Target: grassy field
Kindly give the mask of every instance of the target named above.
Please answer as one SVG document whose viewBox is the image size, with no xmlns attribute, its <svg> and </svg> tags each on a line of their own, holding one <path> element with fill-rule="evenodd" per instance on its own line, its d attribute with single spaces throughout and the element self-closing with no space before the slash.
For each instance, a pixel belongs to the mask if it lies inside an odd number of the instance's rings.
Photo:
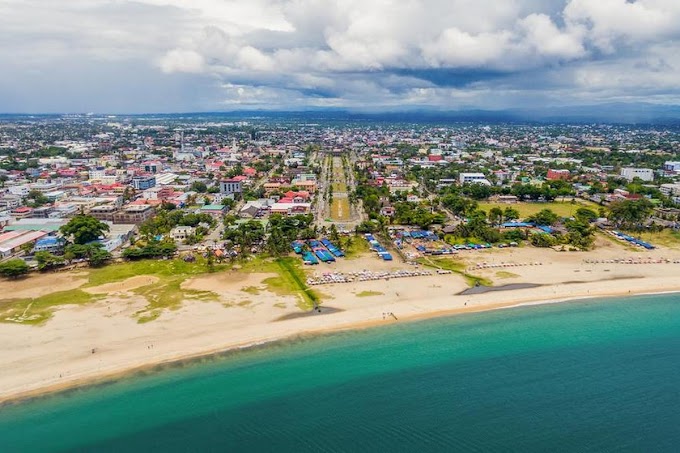
<svg viewBox="0 0 680 453">
<path fill-rule="evenodd" d="M 104 295 L 93 295 L 78 289 L 73 290 L 57 292 L 49 294 L 33 299 L 7 299 L 0 301 L 0 321 L 3 322 L 36 325 L 42 324 L 51 318 L 56 308 L 60 306 L 71 305 L 80 305 L 90 303 L 102 299 Z"/>
<path fill-rule="evenodd" d="M 211 269 L 205 260 L 199 257 L 195 262 L 186 262 L 180 259 L 172 260 L 145 260 L 122 263 L 108 266 L 90 271 L 89 280 L 85 287 L 90 287 L 112 282 L 121 281 L 140 275 L 152 275 L 158 277 L 159 281 L 130 291 L 147 299 L 148 305 L 135 314 L 138 322 L 142 323 L 151 321 L 158 318 L 165 309 L 174 310 L 180 308 L 184 300 L 216 301 L 219 297 L 215 292 L 182 289 L 181 284 L 190 278 L 211 272 L 215 272 L 227 269 L 227 265 L 214 265 Z"/>
<path fill-rule="evenodd" d="M 184 289 L 181 285 L 188 279 L 201 275 L 233 269 L 239 269 L 243 272 L 274 273 L 278 275 L 264 281 L 267 290 L 284 295 L 296 295 L 299 299 L 298 306 L 305 310 L 311 309 L 320 302 L 320 295 L 306 286 L 306 275 L 299 260 L 292 257 L 275 259 L 260 257 L 253 257 L 241 266 L 234 266 L 219 264 L 209 267 L 206 261 L 200 257 L 194 263 L 188 263 L 182 260 L 145 260 L 115 264 L 88 271 L 88 282 L 80 288 L 93 287 L 108 283 L 124 281 L 129 278 L 142 275 L 155 276 L 159 280 L 130 291 L 146 299 L 147 305 L 134 314 L 137 321 L 143 323 L 157 319 L 166 310 L 174 310 L 180 308 L 183 302 L 188 300 L 205 301 L 216 301 L 220 298 L 215 292 Z M 32 299 L 0 299 L 0 322 L 40 325 L 51 318 L 57 307 L 68 305 L 83 305 L 104 299 L 106 295 L 92 295 L 80 289 L 58 292 Z M 256 295 L 264 288 L 252 287 L 243 288 L 244 293 Z"/>
<path fill-rule="evenodd" d="M 578 200 L 574 202 L 558 202 L 536 203 L 528 203 L 524 202 L 511 204 L 503 203 L 479 202 L 479 208 L 489 213 L 490 209 L 497 207 L 503 210 L 509 207 L 518 211 L 521 219 L 528 217 L 535 214 L 544 209 L 550 209 L 558 215 L 562 217 L 572 217 L 578 209 L 583 207 L 591 209 L 597 213 L 600 206 L 596 204 L 582 200 Z"/>
<path fill-rule="evenodd" d="M 349 259 L 352 260 L 360 258 L 363 255 L 370 252 L 369 244 L 364 238 L 355 236 L 356 237 L 352 237 L 352 243 L 350 247 L 343 249 L 345 255 L 345 259 Z"/>
<path fill-rule="evenodd" d="M 640 233 L 632 234 L 632 236 L 637 237 L 656 246 L 661 246 L 676 249 L 680 249 L 680 232 L 666 229 L 658 233 Z"/>
<path fill-rule="evenodd" d="M 350 212 L 350 204 L 348 198 L 338 198 L 334 197 L 332 201 L 331 207 L 331 211 L 330 216 L 335 221 L 349 221 L 351 217 Z"/>
</svg>

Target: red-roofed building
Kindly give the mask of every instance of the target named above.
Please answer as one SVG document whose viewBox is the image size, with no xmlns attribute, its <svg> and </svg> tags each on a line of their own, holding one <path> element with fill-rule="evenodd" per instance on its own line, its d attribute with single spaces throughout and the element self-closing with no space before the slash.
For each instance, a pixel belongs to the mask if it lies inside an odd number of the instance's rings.
<svg viewBox="0 0 680 453">
<path fill-rule="evenodd" d="M 546 177 L 547 180 L 567 180 L 569 179 L 571 175 L 569 170 L 563 169 L 553 170 L 555 169 L 549 169 L 549 170 Z"/>
</svg>

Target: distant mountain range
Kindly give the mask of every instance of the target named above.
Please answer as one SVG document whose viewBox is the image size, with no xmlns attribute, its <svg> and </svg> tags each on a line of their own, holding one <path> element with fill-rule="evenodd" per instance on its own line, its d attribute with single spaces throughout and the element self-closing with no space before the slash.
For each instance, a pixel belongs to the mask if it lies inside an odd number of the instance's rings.
<svg viewBox="0 0 680 453">
<path fill-rule="evenodd" d="M 496 110 L 470 109 L 450 110 L 435 110 L 424 107 L 395 111 L 365 111 L 338 109 L 310 109 L 290 111 L 274 110 L 242 110 L 238 111 L 133 114 L 114 114 L 120 117 L 144 117 L 184 119 L 209 119 L 242 120 L 254 118 L 305 121 L 324 120 L 329 121 L 370 121 L 404 123 L 451 123 L 455 122 L 488 123 L 596 123 L 662 125 L 680 126 L 680 105 L 611 103 L 607 104 L 572 106 L 517 108 Z M 9 114 L 0 114 L 0 120 L 59 117 L 67 114 Z M 97 118 L 107 114 L 95 114 Z"/>
</svg>

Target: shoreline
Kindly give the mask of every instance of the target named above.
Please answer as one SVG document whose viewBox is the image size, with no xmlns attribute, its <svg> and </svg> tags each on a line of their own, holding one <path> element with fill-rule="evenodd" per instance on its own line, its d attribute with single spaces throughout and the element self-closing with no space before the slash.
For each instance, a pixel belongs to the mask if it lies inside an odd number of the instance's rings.
<svg viewBox="0 0 680 453">
<path fill-rule="evenodd" d="M 59 383 L 36 386 L 30 389 L 14 391 L 0 396 L 0 407 L 19 404 L 51 395 L 99 385 L 105 385 L 143 373 L 174 366 L 203 359 L 260 348 L 265 348 L 292 340 L 320 336 L 337 332 L 360 330 L 403 322 L 407 323 L 468 314 L 517 308 L 574 302 L 592 299 L 604 299 L 680 293 L 680 283 L 661 288 L 657 291 L 641 290 L 630 290 L 577 293 L 571 296 L 553 299 L 542 297 L 528 297 L 517 300 L 419 312 L 399 316 L 399 321 L 390 321 L 375 319 L 356 322 L 349 322 L 317 328 L 306 329 L 281 335 L 264 336 L 240 342 L 226 343 L 214 348 L 190 353 L 176 353 L 169 356 L 116 366 L 111 369 L 85 373 Z M 535 288 L 518 288 L 501 292 L 511 295 L 517 291 Z M 481 294 L 471 294 L 470 296 L 492 295 L 500 291 L 492 291 Z"/>
</svg>

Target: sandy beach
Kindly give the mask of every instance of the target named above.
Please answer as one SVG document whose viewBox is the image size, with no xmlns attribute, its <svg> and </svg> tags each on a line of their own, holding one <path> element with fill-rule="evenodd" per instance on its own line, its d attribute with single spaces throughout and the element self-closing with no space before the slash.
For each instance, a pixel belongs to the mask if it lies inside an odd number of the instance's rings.
<svg viewBox="0 0 680 453">
<path fill-rule="evenodd" d="M 86 305 L 61 307 L 48 322 L 40 326 L 0 323 L 0 341 L 3 345 L 0 355 L 0 402 L 27 397 L 105 379 L 148 367 L 304 334 L 315 334 L 342 329 L 352 329 L 529 304 L 554 302 L 593 297 L 619 296 L 680 290 L 680 262 L 680 252 L 662 248 L 649 252 L 635 252 L 604 241 L 593 252 L 561 252 L 531 248 L 462 252 L 459 257 L 465 260 L 471 273 L 493 280 L 495 288 L 510 285 L 516 289 L 461 295 L 469 286 L 461 275 L 453 274 L 324 285 L 314 288 L 324 295 L 321 312 L 301 313 L 295 297 L 270 293 L 263 281 L 272 274 L 225 272 L 200 276 L 186 281 L 184 288 L 218 293 L 219 301 L 186 301 L 178 310 L 166 310 L 156 321 L 140 324 L 132 315 L 145 304 L 144 299 L 130 291 L 156 281 L 153 276 L 140 276 L 87 289 L 91 293 L 105 296 L 102 300 Z M 0 291 L 13 297 L 35 297 L 50 291 L 77 288 L 86 281 L 82 274 L 48 274 L 33 276 L 21 281 L 0 283 Z M 386 263 L 368 255 L 357 260 L 343 260 L 330 266 L 317 266 L 312 272 L 349 272 L 365 269 L 374 271 L 404 269 L 413 270 L 414 266 L 396 262 Z M 627 258 L 640 264 L 612 263 L 607 261 Z M 672 262 L 642 264 L 663 258 Z"/>
</svg>

